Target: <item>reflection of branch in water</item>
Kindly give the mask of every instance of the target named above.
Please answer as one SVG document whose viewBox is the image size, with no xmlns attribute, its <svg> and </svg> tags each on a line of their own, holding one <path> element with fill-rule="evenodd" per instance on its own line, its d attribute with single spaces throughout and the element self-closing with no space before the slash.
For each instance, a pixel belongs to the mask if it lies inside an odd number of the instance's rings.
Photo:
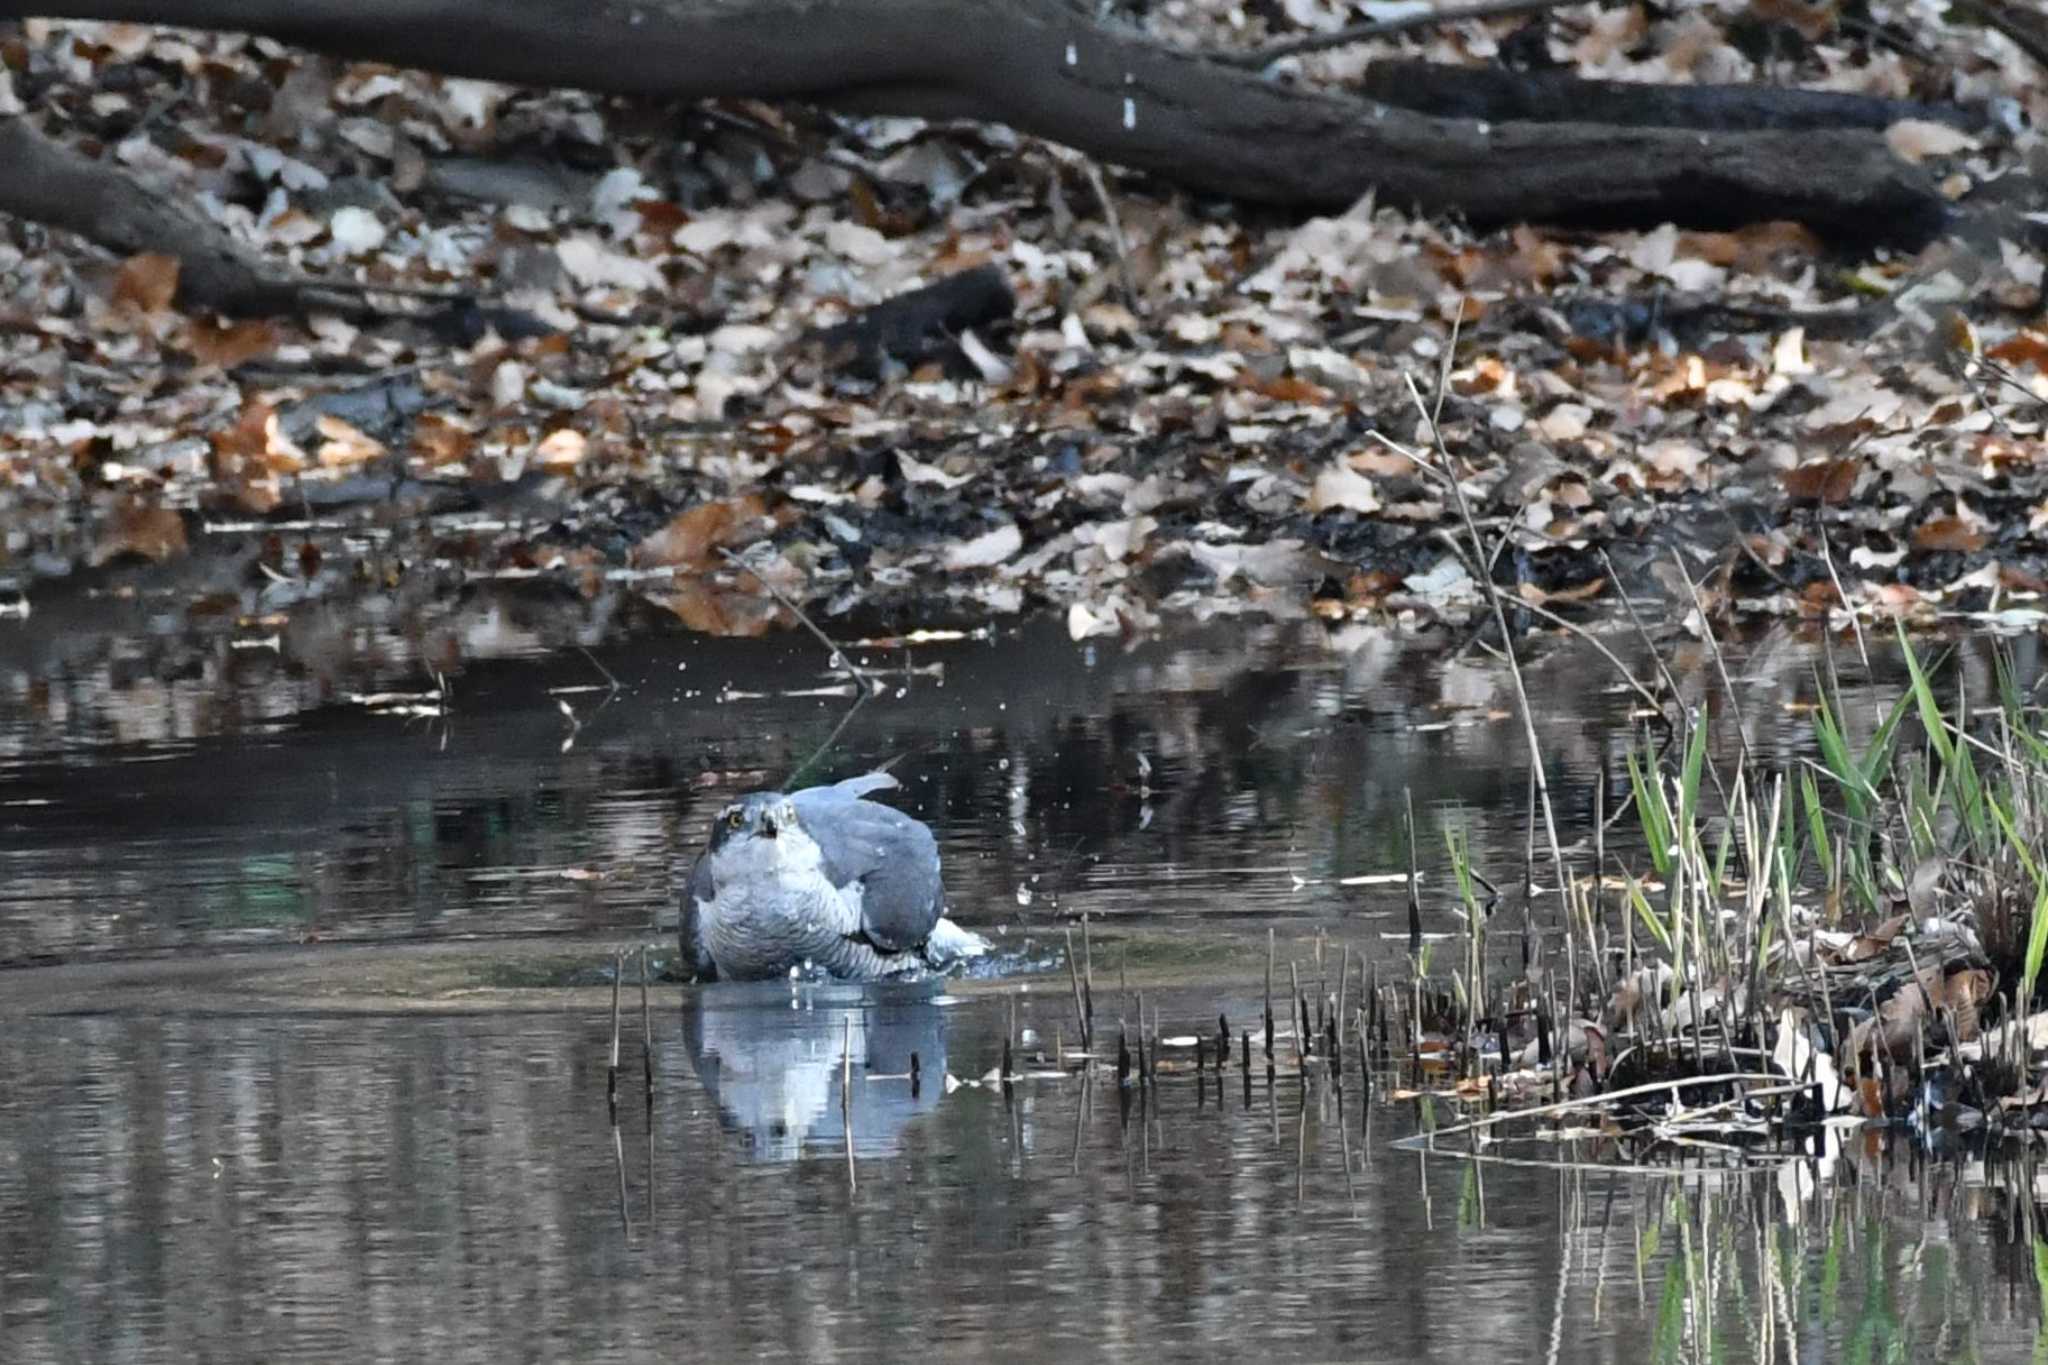
<svg viewBox="0 0 2048 1365">
<path fill-rule="evenodd" d="M 769 580 L 763 570 L 757 569 L 742 555 L 722 549 L 721 554 L 731 563 L 753 575 L 765 590 L 827 648 L 829 663 L 844 670 L 859 683 L 864 692 L 874 692 L 878 687 L 867 673 L 854 662 L 850 654 L 814 623 L 800 607 Z"/>
<path fill-rule="evenodd" d="M 881 684 L 855 663 L 849 651 L 831 638 L 792 600 L 772 583 L 765 574 L 748 563 L 745 557 L 728 550 L 720 550 L 721 554 L 731 563 L 749 572 L 774 599 L 794 616 L 828 650 L 828 665 L 844 670 L 856 683 L 859 690 L 856 700 L 827 737 L 807 759 L 789 774 L 782 785 L 783 790 L 794 790 L 799 779 L 828 753 L 862 707 L 881 690 Z"/>
<path fill-rule="evenodd" d="M 844 1021 L 843 1044 L 841 1063 L 841 1112 L 849 1192 L 857 1192 L 852 1109 L 852 1019 L 849 1014 Z"/>
<path fill-rule="evenodd" d="M 816 766 L 833 747 L 858 713 L 876 695 L 873 691 L 863 688 L 854 703 L 847 710 L 829 734 L 804 761 L 793 770 L 782 784 L 782 790 L 795 790 L 802 775 Z"/>
</svg>

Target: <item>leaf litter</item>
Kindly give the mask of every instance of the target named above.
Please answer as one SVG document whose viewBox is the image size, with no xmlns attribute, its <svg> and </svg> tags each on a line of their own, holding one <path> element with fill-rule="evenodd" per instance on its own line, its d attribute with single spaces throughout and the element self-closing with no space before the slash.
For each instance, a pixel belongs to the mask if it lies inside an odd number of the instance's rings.
<svg viewBox="0 0 2048 1365">
<path fill-rule="evenodd" d="M 1984 619 L 2033 608 L 2048 581 L 2041 233 L 2021 216 L 1988 241 L 1952 235 L 1915 256 L 1843 257 L 1788 223 L 1717 232 L 1474 231 L 1372 201 L 1304 221 L 1219 208 L 1001 129 L 835 116 L 735 99 L 683 110 L 659 129 L 619 102 L 315 58 L 261 38 L 30 19 L 3 42 L 1 103 L 177 192 L 275 263 L 393 292 L 368 315 L 236 320 L 179 313 L 176 261 L 149 253 L 118 262 L 16 225 L 0 238 L 0 574 L 26 599 L 85 572 L 206 552 L 274 563 L 293 591 L 254 578 L 243 615 L 338 607 L 425 574 L 428 598 L 478 578 L 534 576 L 586 600 L 622 590 L 694 629 L 746 635 L 792 623 L 722 551 L 763 546 L 788 597 L 831 615 L 866 606 L 933 621 L 1055 608 L 1078 635 L 1147 633 L 1164 620 L 1244 613 L 1424 624 L 1471 619 L 1484 596 L 1442 539 L 1455 518 L 1442 486 L 1388 453 L 1380 438 L 1453 451 L 1460 482 L 1514 542 L 1489 571 L 1532 604 L 1574 614 L 1600 609 L 1603 547 L 1683 539 L 1703 549 L 1698 600 L 1665 588 L 1681 617 Z M 1988 111 L 1983 128 L 1899 123 L 1890 144 L 1947 175 L 1959 204 L 2028 187 L 2048 85 L 2003 39 L 1880 4 L 1872 22 L 1904 25 L 1933 65 L 1821 13 L 1779 17 L 1768 63 L 1735 12 L 1568 8 L 1283 58 L 1272 79 L 1342 86 L 1384 51 L 1468 64 L 1529 43 L 1583 73 L 1663 83 L 1757 78 L 1897 97 L 1934 89 Z M 1342 24 L 1346 6 L 1309 0 L 1261 16 L 1215 2 L 1162 7 L 1144 21 L 1169 40 L 1231 48 Z M 820 339 L 988 266 L 1001 289 L 952 299 L 934 327 L 892 318 L 848 349 Z M 1418 415 L 1408 384 L 1442 375 L 1441 408 Z"/>
</svg>

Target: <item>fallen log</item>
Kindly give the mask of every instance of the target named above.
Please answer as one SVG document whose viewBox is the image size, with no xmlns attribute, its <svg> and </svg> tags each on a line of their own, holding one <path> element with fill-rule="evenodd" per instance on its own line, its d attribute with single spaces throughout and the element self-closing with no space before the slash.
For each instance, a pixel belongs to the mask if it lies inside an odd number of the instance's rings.
<svg viewBox="0 0 2048 1365">
<path fill-rule="evenodd" d="M 43 135 L 26 117 L 0 118 L 0 211 L 70 231 L 124 255 L 153 250 L 178 258 L 180 268 L 176 299 L 185 306 L 198 305 L 233 314 L 259 314 L 290 310 L 299 296 L 300 283 L 284 276 L 207 219 L 175 199 L 155 192 L 113 163 L 97 160 Z"/>
<path fill-rule="evenodd" d="M 1057 0 L 653 0 L 603 5 L 547 0 L 0 0 L 0 17 L 36 14 L 251 32 L 339 57 L 402 64 L 454 75 L 667 100 L 744 96 L 806 100 L 848 111 L 996 121 L 1194 190 L 1303 209 L 1339 209 L 1374 191 L 1384 203 L 1491 224 L 1530 221 L 1563 225 L 1731 227 L 1765 219 L 1793 219 L 1841 242 L 1921 244 L 1946 224 L 1946 206 L 1928 173 L 1893 156 L 1879 135 L 1860 129 L 1720 132 L 1579 122 L 1525 123 L 1432 117 L 1382 101 L 1292 88 L 1205 54 L 1178 51 Z M 43 217 L 52 197 L 22 192 L 0 183 L 0 210 Z M 133 249 L 135 232 L 110 233 L 74 213 L 57 220 L 117 249 Z M 237 312 L 265 298 L 230 279 L 208 303 Z M 157 242 L 192 263 L 220 257 L 218 248 Z"/>
<path fill-rule="evenodd" d="M 1750 83 L 1674 85 L 1584 78 L 1565 70 L 1517 71 L 1493 67 L 1458 67 L 1410 60 L 1374 61 L 1357 87 L 1362 94 L 1439 118 L 1501 122 L 1592 123 L 1637 128 L 1663 127 L 1725 132 L 1774 130 L 1788 132 L 1859 128 L 1880 131 L 1907 118 L 1975 128 L 1984 122 L 1981 111 L 1909 100 Z"/>
</svg>

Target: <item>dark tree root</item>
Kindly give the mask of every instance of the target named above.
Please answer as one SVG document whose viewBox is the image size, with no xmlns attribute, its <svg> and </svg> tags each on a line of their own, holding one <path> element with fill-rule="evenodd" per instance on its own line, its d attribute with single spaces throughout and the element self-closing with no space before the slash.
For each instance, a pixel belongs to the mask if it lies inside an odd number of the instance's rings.
<svg viewBox="0 0 2048 1365">
<path fill-rule="evenodd" d="M 1004 321 L 1012 316 L 1016 301 L 1005 273 L 999 266 L 986 265 L 945 276 L 930 284 L 898 294 L 869 307 L 843 323 L 816 331 L 811 339 L 822 347 L 828 363 L 870 377 L 878 372 L 886 355 L 909 366 L 952 349 L 953 338 L 963 331 Z"/>
<path fill-rule="evenodd" d="M 1711 132 L 1795 131 L 1860 128 L 1878 132 L 1903 119 L 1918 119 L 1965 127 L 1982 126 L 1981 110 L 1846 93 L 1754 84 L 1709 84 L 1678 86 L 1583 78 L 1566 71 L 1515 71 L 1494 67 L 1456 67 L 1417 61 L 1378 61 L 1368 68 L 1358 89 L 1365 95 L 1436 117 L 1497 122 L 1590 123 L 1633 128 L 1679 128 Z"/>
<path fill-rule="evenodd" d="M 459 75 L 661 99 L 740 97 L 806 100 L 850 109 L 995 121 L 1191 189 L 1315 211 L 1346 207 L 1372 191 L 1385 203 L 1492 224 L 1735 226 L 1765 219 L 1791 219 L 1836 239 L 1916 245 L 1943 230 L 1947 210 L 1930 173 L 1893 157 L 1880 136 L 1865 129 L 1740 132 L 1568 123 L 1491 123 L 1430 117 L 1380 101 L 1292 89 L 1208 55 L 1173 50 L 1064 0 L 637 0 L 629 5 L 527 0 L 0 0 L 0 17 L 27 12 L 252 32 L 345 58 L 384 61 Z"/>
<path fill-rule="evenodd" d="M 27 117 L 0 118 L 0 212 L 70 232 L 123 257 L 147 251 L 172 256 L 180 265 L 173 303 L 185 312 L 242 317 L 273 316 L 318 310 L 366 323 L 404 317 L 452 344 L 473 344 L 489 328 L 508 338 L 539 335 L 555 329 L 531 315 L 454 290 L 324 279 L 286 271 L 236 241 L 225 229 L 115 164 L 91 158 L 41 133 Z M 371 295 L 405 301 L 396 309 L 371 303 Z"/>
<path fill-rule="evenodd" d="M 173 198 L 155 192 L 120 166 L 88 157 L 42 134 L 27 117 L 0 118 L 0 211 L 71 232 L 122 256 L 151 251 L 170 255 L 181 263 L 175 302 L 188 310 L 248 316 L 282 313 L 296 308 L 310 283 L 284 274 L 236 242 L 224 230 Z"/>
</svg>

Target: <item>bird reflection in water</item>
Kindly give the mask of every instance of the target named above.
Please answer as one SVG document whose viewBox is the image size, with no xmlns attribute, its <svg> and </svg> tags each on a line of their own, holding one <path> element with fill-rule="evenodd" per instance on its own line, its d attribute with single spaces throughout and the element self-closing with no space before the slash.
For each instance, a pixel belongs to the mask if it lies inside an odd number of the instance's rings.
<svg viewBox="0 0 2048 1365">
<path fill-rule="evenodd" d="M 945 1092 L 947 1010 L 941 982 L 887 983 L 795 983 L 785 982 L 732 983 L 686 994 L 682 1031 L 699 1081 L 718 1105 L 723 1124 L 745 1136 L 750 1160 L 785 1163 L 807 1153 L 846 1152 L 849 1124 L 854 1156 L 894 1156 L 912 1119 L 937 1107 Z"/>
</svg>

